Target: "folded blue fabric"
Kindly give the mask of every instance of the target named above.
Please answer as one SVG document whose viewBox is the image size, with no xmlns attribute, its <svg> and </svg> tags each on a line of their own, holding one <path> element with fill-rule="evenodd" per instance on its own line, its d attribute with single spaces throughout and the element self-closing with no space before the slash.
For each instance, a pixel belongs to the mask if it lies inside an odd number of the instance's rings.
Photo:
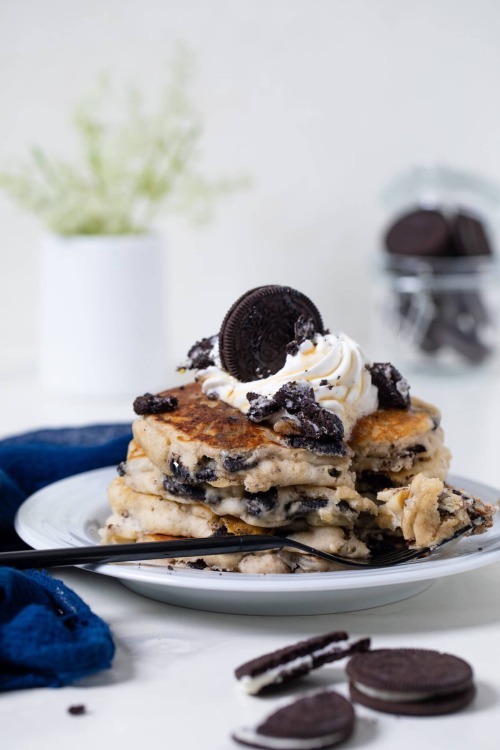
<svg viewBox="0 0 500 750">
<path fill-rule="evenodd" d="M 109 627 L 72 591 L 61 582 L 42 571 L 18 571 L 12 568 L 0 568 L 0 691 L 43 686 L 63 686 L 111 665 L 114 647 Z M 0 549 L 16 542 L 16 547 L 21 544 L 14 531 L 14 516 L 22 501 L 32 493 L 55 481 L 81 472 L 117 464 L 124 458 L 131 435 L 130 424 L 106 424 L 77 428 L 47 429 L 11 437 L 0 441 Z"/>
<path fill-rule="evenodd" d="M 0 691 L 47 686 L 58 687 L 71 683 L 96 671 L 111 667 L 114 651 L 114 645 L 110 630 L 106 623 L 94 614 L 82 600 L 59 580 L 50 577 L 46 572 L 33 570 L 21 572 L 10 568 L 0 568 Z"/>
<path fill-rule="evenodd" d="M 0 441 L 0 544 L 12 537 L 15 512 L 23 500 L 35 491 L 57 480 L 89 470 L 117 464 L 125 457 L 128 443 L 132 436 L 130 424 L 104 424 L 74 428 L 46 429 L 14 436 Z"/>
</svg>

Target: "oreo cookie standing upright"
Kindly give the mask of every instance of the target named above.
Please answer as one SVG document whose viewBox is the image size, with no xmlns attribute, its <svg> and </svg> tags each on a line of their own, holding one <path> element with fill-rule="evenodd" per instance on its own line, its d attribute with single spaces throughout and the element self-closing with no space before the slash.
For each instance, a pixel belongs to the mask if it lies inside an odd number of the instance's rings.
<svg viewBox="0 0 500 750">
<path fill-rule="evenodd" d="M 248 382 L 266 377 L 279 371 L 284 365 L 287 354 L 287 345 L 294 340 L 296 323 L 301 317 L 312 320 L 314 330 L 319 333 L 324 333 L 322 317 L 314 304 L 306 295 L 290 287 L 275 285 L 268 285 L 252 289 L 239 298 L 230 308 L 223 321 L 219 335 L 219 348 L 222 365 L 229 373 L 242 382 Z"/>
</svg>

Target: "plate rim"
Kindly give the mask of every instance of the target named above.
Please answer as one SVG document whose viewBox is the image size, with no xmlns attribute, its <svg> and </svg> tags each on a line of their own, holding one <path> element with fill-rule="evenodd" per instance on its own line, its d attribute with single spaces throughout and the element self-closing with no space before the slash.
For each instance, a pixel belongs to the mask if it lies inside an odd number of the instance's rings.
<svg viewBox="0 0 500 750">
<path fill-rule="evenodd" d="M 228 593 L 232 592 L 258 594 L 275 593 L 298 594 L 340 591 L 409 584 L 470 571 L 500 561 L 500 536 L 497 546 L 489 550 L 478 550 L 468 555 L 418 561 L 387 569 L 332 571 L 326 572 L 306 573 L 299 575 L 273 574 L 243 574 L 235 572 L 202 571 L 178 569 L 169 570 L 167 566 L 156 566 L 141 562 L 88 564 L 77 566 L 87 570 L 134 583 Z M 108 483 L 116 474 L 116 466 L 109 466 L 73 475 L 50 484 L 34 493 L 23 502 L 16 513 L 14 525 L 17 533 L 25 542 L 36 549 L 48 549 L 54 543 L 40 531 L 26 525 L 26 519 L 37 505 L 45 503 L 54 494 L 73 485 L 78 487 L 94 480 L 103 485 L 102 505 L 105 512 L 110 513 L 105 491 Z M 457 486 L 473 485 L 488 496 L 493 495 L 500 499 L 500 491 L 479 481 L 451 473 L 447 479 Z M 79 546 L 68 539 L 62 546 Z"/>
</svg>

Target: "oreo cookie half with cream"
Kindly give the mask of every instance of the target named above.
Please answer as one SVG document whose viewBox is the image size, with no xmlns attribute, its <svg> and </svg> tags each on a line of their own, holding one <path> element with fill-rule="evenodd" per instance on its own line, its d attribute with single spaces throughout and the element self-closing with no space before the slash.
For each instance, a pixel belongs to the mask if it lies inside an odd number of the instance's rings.
<svg viewBox="0 0 500 750">
<path fill-rule="evenodd" d="M 324 691 L 300 699 L 280 709 L 272 714 L 254 729 L 245 728 L 235 731 L 231 737 L 242 745 L 270 750 L 318 750 L 334 746 L 351 736 L 354 727 L 355 714 L 351 703 L 341 695 L 332 691 Z"/>
<path fill-rule="evenodd" d="M 468 705 L 475 695 L 472 670 L 468 663 L 456 656 L 431 650 L 419 649 L 380 649 L 353 656 L 347 666 L 347 673 L 350 679 L 350 694 L 353 701 L 382 712 L 396 714 L 416 716 L 428 716 L 445 714 L 457 711 Z"/>
<path fill-rule="evenodd" d="M 327 663 L 339 660 L 356 653 L 367 651 L 370 646 L 370 640 L 366 638 L 355 641 L 348 640 L 348 634 L 342 631 L 337 631 L 305 640 L 292 645 L 258 657 L 242 665 L 235 670 L 235 675 L 244 691 L 250 694 L 255 695 L 289 682 Z"/>
</svg>

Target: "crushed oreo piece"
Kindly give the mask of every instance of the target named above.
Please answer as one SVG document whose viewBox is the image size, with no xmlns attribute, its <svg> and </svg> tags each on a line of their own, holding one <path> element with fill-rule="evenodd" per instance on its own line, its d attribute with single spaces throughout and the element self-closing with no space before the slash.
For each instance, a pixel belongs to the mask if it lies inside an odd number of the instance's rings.
<svg viewBox="0 0 500 750">
<path fill-rule="evenodd" d="M 202 370 L 214 365 L 215 365 L 215 361 L 213 357 L 213 351 L 218 338 L 217 334 L 212 336 L 204 338 L 197 342 L 189 349 L 187 357 L 187 362 L 178 369 L 193 369 Z"/>
<path fill-rule="evenodd" d="M 253 468 L 257 463 L 247 456 L 238 455 L 236 456 L 228 456 L 224 457 L 223 462 L 223 466 L 228 472 L 233 473 L 246 469 Z"/>
<path fill-rule="evenodd" d="M 194 484 L 184 483 L 177 481 L 172 476 L 165 475 L 163 479 L 163 486 L 166 491 L 175 496 L 188 497 L 193 500 L 202 501 L 203 503 L 206 494 L 204 488 L 199 485 Z"/>
<path fill-rule="evenodd" d="M 86 706 L 83 704 L 75 704 L 77 705 L 72 705 L 68 707 L 67 712 L 73 716 L 77 716 L 82 715 L 86 713 Z"/>
<path fill-rule="evenodd" d="M 286 348 L 286 352 L 289 354 L 294 355 L 298 353 L 300 345 L 307 340 L 313 341 L 315 336 L 318 332 L 315 325 L 314 319 L 303 314 L 301 314 L 294 325 L 294 340 L 289 343 Z"/>
<path fill-rule="evenodd" d="M 214 468 L 210 465 L 204 465 L 196 474 L 196 481 L 201 482 L 214 482 L 217 478 L 217 473 Z"/>
<path fill-rule="evenodd" d="M 163 396 L 156 394 L 147 393 L 142 396 L 137 397 L 134 402 L 133 405 L 134 412 L 139 415 L 157 414 L 170 412 L 176 409 L 178 405 L 178 399 L 174 396 Z"/>
<path fill-rule="evenodd" d="M 277 503 L 277 491 L 274 486 L 267 491 L 254 493 L 245 493 L 245 501 L 246 509 L 249 515 L 257 518 L 267 514 L 272 511 L 273 511 Z"/>
<path fill-rule="evenodd" d="M 385 489 L 394 487 L 395 485 L 393 481 L 386 475 L 382 473 L 365 470 L 357 473 L 355 489 L 361 494 L 369 493 L 375 495 L 379 492 Z"/>
<path fill-rule="evenodd" d="M 169 465 L 172 475 L 178 480 L 183 483 L 188 484 L 195 484 L 195 479 L 192 475 L 188 469 L 180 460 L 179 456 L 174 456 L 171 460 Z"/>
<path fill-rule="evenodd" d="M 272 397 L 263 396 L 253 392 L 247 393 L 247 398 L 250 404 L 250 408 L 247 414 L 248 419 L 253 422 L 260 422 L 279 411 L 281 407 L 277 403 Z"/>
<path fill-rule="evenodd" d="M 344 432 L 343 424 L 338 416 L 320 406 L 315 399 L 313 387 L 305 382 L 296 382 L 292 381 L 282 386 L 273 397 L 262 396 L 252 392 L 246 394 L 251 406 L 247 415 L 251 422 L 259 422 L 282 411 L 287 415 L 291 415 L 295 428 L 299 431 L 299 435 L 287 435 L 286 437 L 290 445 L 297 447 L 309 447 L 313 441 L 318 444 L 315 452 L 339 455 L 345 455 L 345 446 L 343 446 Z M 319 443 L 328 443 L 323 446 Z"/>
<path fill-rule="evenodd" d="M 341 440 L 316 440 L 311 438 L 295 435 L 286 437 L 286 441 L 290 447 L 299 448 L 303 448 L 319 455 L 323 455 L 346 456 L 346 448 L 344 442 Z"/>
<path fill-rule="evenodd" d="M 371 375 L 373 384 L 378 388 L 379 406 L 384 409 L 407 409 L 410 405 L 409 386 L 406 380 L 396 368 L 390 363 L 376 363 L 366 366 Z"/>
<path fill-rule="evenodd" d="M 123 461 L 118 464 L 117 468 L 117 472 L 120 477 L 121 477 L 125 476 L 126 472 L 126 461 Z"/>
<path fill-rule="evenodd" d="M 229 535 L 227 528 L 225 525 L 220 525 L 214 532 L 211 536 L 216 537 L 224 537 Z"/>
<path fill-rule="evenodd" d="M 302 436 L 317 440 L 327 439 L 342 443 L 344 435 L 344 428 L 342 422 L 338 416 L 320 406 L 315 399 L 313 387 L 308 384 L 299 382 L 290 382 L 281 387 L 275 395 L 274 399 L 278 405 L 297 418 L 299 423 Z"/>
<path fill-rule="evenodd" d="M 321 509 L 327 506 L 329 501 L 327 498 L 323 498 L 319 497 L 318 498 L 306 497 L 305 496 L 300 498 L 297 502 L 292 504 L 293 506 L 293 516 L 307 514 L 312 511 Z"/>
<path fill-rule="evenodd" d="M 202 559 L 197 559 L 194 561 L 189 561 L 187 562 L 187 566 L 192 569 L 199 570 L 203 570 L 207 568 L 208 567 L 206 562 Z"/>
</svg>

